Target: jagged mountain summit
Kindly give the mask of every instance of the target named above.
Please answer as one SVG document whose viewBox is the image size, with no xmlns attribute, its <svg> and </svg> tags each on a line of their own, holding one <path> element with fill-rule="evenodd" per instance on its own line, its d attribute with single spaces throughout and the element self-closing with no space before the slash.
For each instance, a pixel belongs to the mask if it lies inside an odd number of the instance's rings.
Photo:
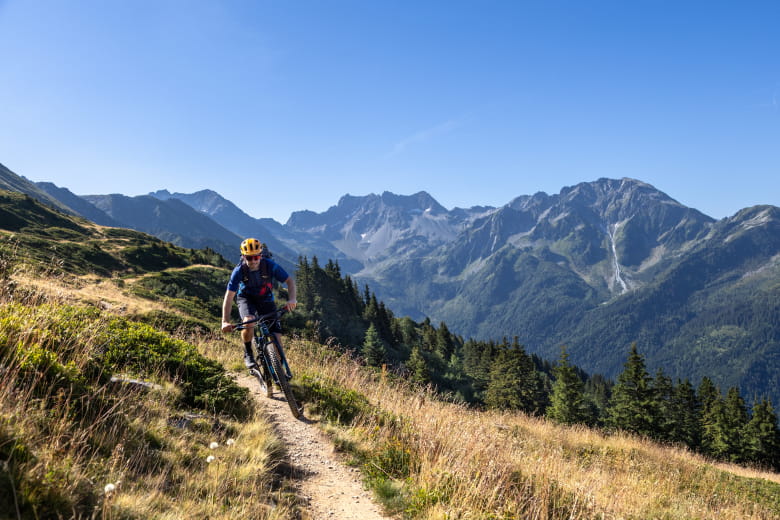
<svg viewBox="0 0 780 520">
<path fill-rule="evenodd" d="M 171 193 L 167 190 L 159 190 L 148 195 L 161 200 L 176 200 L 184 203 L 201 213 L 208 216 L 216 222 L 239 237 L 255 237 L 267 244 L 277 261 L 293 272 L 299 255 L 317 255 L 342 261 L 349 265 L 350 261 L 327 242 L 318 240 L 304 233 L 297 233 L 288 229 L 272 219 L 260 219 L 252 217 L 233 203 L 212 190 L 202 190 L 191 194 Z M 233 247 L 232 255 L 227 258 L 233 258 L 238 247 Z"/>
<path fill-rule="evenodd" d="M 532 251 L 543 257 L 555 256 L 557 264 L 566 267 L 599 292 L 607 291 L 611 295 L 620 294 L 651 280 L 656 270 L 709 232 L 714 220 L 695 210 L 684 206 L 646 183 L 625 178 L 620 180 L 604 179 L 563 189 L 558 195 L 537 194 L 517 198 L 472 227 L 451 252 L 452 262 L 446 269 L 447 274 L 457 276 L 465 269 L 489 258 L 504 248 Z"/>
<path fill-rule="evenodd" d="M 372 194 L 360 197 L 345 195 L 340 199 L 338 204 L 319 214 L 309 211 L 294 212 L 286 224 L 286 228 L 318 237 L 329 242 L 347 257 L 357 261 L 365 268 L 389 258 L 411 256 L 428 251 L 439 245 L 454 241 L 458 234 L 480 215 L 490 212 L 494 208 L 476 208 L 448 211 L 426 192 L 405 196 L 385 192 L 381 195 Z"/>
</svg>

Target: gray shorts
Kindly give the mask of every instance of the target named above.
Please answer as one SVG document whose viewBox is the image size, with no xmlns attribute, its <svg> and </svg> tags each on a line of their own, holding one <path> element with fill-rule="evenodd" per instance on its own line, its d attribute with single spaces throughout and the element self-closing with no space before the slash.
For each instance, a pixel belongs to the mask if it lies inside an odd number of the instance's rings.
<svg viewBox="0 0 780 520">
<path fill-rule="evenodd" d="M 262 302 L 258 304 L 254 304 L 247 299 L 239 296 L 236 301 L 242 321 L 246 316 L 259 316 L 271 313 L 277 310 L 276 304 L 273 302 Z M 281 324 L 279 320 L 276 320 L 268 325 L 269 331 L 275 333 L 282 333 Z"/>
</svg>

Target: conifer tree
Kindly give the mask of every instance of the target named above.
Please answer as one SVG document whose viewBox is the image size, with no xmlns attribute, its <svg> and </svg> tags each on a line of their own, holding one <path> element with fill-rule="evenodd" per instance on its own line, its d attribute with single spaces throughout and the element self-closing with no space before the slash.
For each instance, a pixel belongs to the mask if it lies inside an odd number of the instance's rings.
<svg viewBox="0 0 780 520">
<path fill-rule="evenodd" d="M 315 293 L 312 286 L 311 271 L 308 260 L 304 255 L 298 259 L 298 268 L 295 276 L 298 296 L 298 300 L 303 308 L 298 312 L 305 311 L 311 312 L 313 308 L 314 297 Z"/>
<path fill-rule="evenodd" d="M 729 448 L 728 453 L 729 459 L 733 462 L 742 462 L 745 460 L 744 453 L 744 440 L 743 435 L 749 420 L 746 404 L 737 387 L 731 387 L 727 393 L 725 401 L 725 414 L 723 418 L 725 421 L 724 429 L 727 435 L 727 440 Z"/>
<path fill-rule="evenodd" d="M 491 370 L 493 362 L 499 351 L 499 347 L 493 340 L 486 342 L 480 342 L 476 343 L 479 357 L 477 365 L 473 367 L 473 372 L 470 374 L 473 379 L 473 385 L 477 394 L 481 396 L 486 390 L 491 378 Z"/>
<path fill-rule="evenodd" d="M 678 380 L 678 384 L 674 387 L 672 398 L 672 408 L 673 420 L 669 434 L 669 440 L 674 443 L 680 443 L 685 445 L 694 450 L 699 448 L 701 435 L 700 430 L 701 419 L 700 416 L 700 404 L 692 384 L 687 379 L 682 382 Z"/>
<path fill-rule="evenodd" d="M 650 377 L 646 370 L 644 359 L 637 351 L 636 344 L 632 344 L 631 350 L 623 371 L 619 376 L 610 401 L 607 422 L 612 427 L 648 436 L 652 436 L 654 432 L 655 419 L 654 402 L 654 393 L 650 383 Z"/>
<path fill-rule="evenodd" d="M 599 423 L 603 423 L 603 418 L 606 417 L 606 411 L 608 407 L 611 396 L 611 391 L 612 383 L 605 378 L 600 374 L 593 374 L 585 383 L 585 392 L 588 400 L 594 408 L 593 413 Z"/>
<path fill-rule="evenodd" d="M 506 348 L 501 348 L 494 360 L 489 375 L 490 379 L 485 394 L 485 403 L 489 408 L 501 409 L 520 410 L 524 408 L 519 382 L 527 375 L 518 359 Z"/>
<path fill-rule="evenodd" d="M 407 316 L 396 321 L 400 336 L 400 342 L 405 345 L 410 349 L 418 342 L 416 326 L 415 322 Z"/>
<path fill-rule="evenodd" d="M 709 394 L 706 403 L 702 405 L 701 426 L 701 449 L 705 454 L 710 455 L 716 458 L 725 458 L 729 450 L 728 442 L 726 441 L 727 433 L 723 431 L 725 421 L 723 417 L 725 405 L 722 397 L 719 393 L 715 395 Z M 706 391 L 710 390 L 708 385 L 703 388 Z M 702 398 L 702 403 L 706 402 Z"/>
<path fill-rule="evenodd" d="M 489 382 L 485 394 L 485 404 L 491 408 L 521 410 L 530 413 L 541 413 L 547 404 L 539 375 L 536 370 L 532 360 L 516 339 L 510 347 L 505 339 L 492 363 Z"/>
<path fill-rule="evenodd" d="M 780 431 L 778 427 L 777 416 L 770 401 L 765 398 L 753 406 L 752 416 L 745 429 L 744 445 L 745 461 L 776 470 L 780 469 Z"/>
<path fill-rule="evenodd" d="M 443 320 L 439 325 L 436 336 L 436 350 L 444 360 L 449 360 L 455 349 L 455 343 L 452 335 Z"/>
<path fill-rule="evenodd" d="M 552 388 L 552 394 L 550 398 L 550 405 L 547 409 L 546 414 L 550 419 L 563 424 L 592 424 L 595 419 L 592 413 L 592 409 L 586 401 L 583 382 L 572 365 L 568 361 L 568 354 L 565 347 L 562 347 L 559 363 L 553 369 L 553 375 L 555 379 Z"/>
<path fill-rule="evenodd" d="M 477 341 L 473 339 L 468 339 L 463 346 L 463 360 L 464 372 L 470 377 L 474 377 L 479 368 L 481 355 L 481 349 Z"/>
<path fill-rule="evenodd" d="M 430 321 L 426 319 L 421 328 L 422 349 L 427 352 L 434 352 L 436 348 L 437 341 L 437 334 L 435 328 L 431 325 Z"/>
<path fill-rule="evenodd" d="M 671 378 L 667 377 L 662 368 L 658 368 L 652 387 L 653 385 L 654 398 L 652 406 L 655 420 L 653 437 L 659 440 L 666 441 L 670 440 L 674 426 L 677 421 L 673 402 L 674 396 L 674 387 Z"/>
<path fill-rule="evenodd" d="M 740 462 L 744 460 L 742 437 L 748 422 L 747 410 L 736 386 L 729 389 L 725 399 L 720 398 L 712 402 L 703 420 L 704 425 L 702 433 L 702 444 L 708 454 L 720 459 L 736 462 Z"/>
<path fill-rule="evenodd" d="M 698 390 L 698 395 L 700 406 L 700 426 L 699 430 L 700 438 L 700 448 L 704 453 L 711 454 L 713 453 L 711 444 L 713 439 L 712 434 L 714 430 L 715 414 L 713 408 L 718 402 L 722 400 L 722 396 L 719 390 L 714 384 L 711 379 L 705 376 L 703 377 Z"/>
<path fill-rule="evenodd" d="M 383 301 L 380 300 L 377 311 L 377 330 L 382 340 L 390 344 L 394 344 L 391 324 L 392 318 L 392 313 L 385 305 Z"/>
<path fill-rule="evenodd" d="M 364 287 L 363 299 L 364 303 L 364 307 L 369 305 L 369 304 L 371 300 L 371 292 L 369 287 L 368 284 L 365 284 Z"/>
<path fill-rule="evenodd" d="M 363 345 L 363 355 L 367 364 L 371 366 L 379 366 L 383 363 L 385 356 L 385 348 L 374 324 L 371 324 L 367 330 L 365 335 L 365 339 Z"/>
<path fill-rule="evenodd" d="M 410 373 L 410 379 L 414 382 L 420 384 L 427 384 L 431 382 L 431 378 L 426 361 L 419 347 L 415 346 L 412 350 L 409 360 L 406 362 L 406 366 Z"/>
</svg>

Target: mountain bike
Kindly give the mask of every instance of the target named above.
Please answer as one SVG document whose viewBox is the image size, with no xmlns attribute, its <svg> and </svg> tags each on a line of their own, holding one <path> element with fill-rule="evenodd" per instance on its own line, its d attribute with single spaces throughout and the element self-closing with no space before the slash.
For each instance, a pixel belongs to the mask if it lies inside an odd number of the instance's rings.
<svg viewBox="0 0 780 520">
<path fill-rule="evenodd" d="M 287 361 L 282 346 L 275 335 L 269 331 L 269 327 L 288 310 L 282 308 L 268 314 L 257 316 L 253 319 L 234 325 L 233 330 L 244 330 L 248 324 L 256 323 L 253 329 L 254 338 L 252 343 L 255 351 L 255 358 L 258 364 L 249 369 L 250 373 L 258 380 L 261 390 L 270 398 L 273 394 L 272 384 L 276 383 L 282 390 L 292 413 L 295 418 L 300 418 L 302 411 L 295 398 L 289 381 L 293 376 Z"/>
</svg>

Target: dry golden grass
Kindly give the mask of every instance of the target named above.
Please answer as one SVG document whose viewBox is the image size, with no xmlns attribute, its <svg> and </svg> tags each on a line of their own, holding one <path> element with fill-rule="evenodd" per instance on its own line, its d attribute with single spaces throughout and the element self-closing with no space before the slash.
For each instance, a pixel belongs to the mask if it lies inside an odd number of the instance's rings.
<svg viewBox="0 0 780 520">
<path fill-rule="evenodd" d="M 40 299 L 70 304 L 88 304 L 118 314 L 144 314 L 154 311 L 162 311 L 184 315 L 185 314 L 161 301 L 140 298 L 130 292 L 131 286 L 146 277 L 157 273 L 121 278 L 106 278 L 93 275 L 73 276 L 61 273 L 54 269 L 50 272 L 41 272 L 40 268 L 26 265 L 18 265 L 9 277 L 20 287 L 24 287 L 36 293 Z M 170 268 L 165 271 L 179 271 L 198 268 L 217 268 L 205 265 L 193 265 L 180 268 Z"/>
<path fill-rule="evenodd" d="M 389 382 L 348 360 L 298 340 L 287 349 L 292 366 L 366 395 L 375 406 L 405 420 L 400 425 L 370 414 L 339 434 L 367 449 L 376 450 L 393 443 L 415 455 L 417 462 L 410 477 L 416 488 L 438 505 L 426 508 L 423 518 L 638 518 L 777 519 L 780 498 L 770 495 L 780 489 L 767 482 L 780 483 L 778 474 L 713 463 L 686 450 L 664 446 L 628 435 L 607 435 L 588 428 L 558 426 L 546 420 L 514 413 L 478 412 L 459 405 L 437 401 L 428 392 Z"/>
<path fill-rule="evenodd" d="M 6 497 L 23 518 L 50 517 L 52 508 L 64 518 L 204 518 L 219 519 L 252 518 L 276 520 L 297 518 L 299 502 L 279 470 L 285 448 L 260 412 L 243 422 L 199 412 L 195 414 L 176 408 L 178 387 L 152 375 L 150 380 L 161 384 L 149 389 L 105 383 L 94 391 L 87 401 L 63 390 L 47 389 L 49 374 L 20 370 L 18 362 L 8 363 L 17 347 L 29 352 L 39 350 L 47 325 L 45 317 L 20 328 L 18 320 L 0 324 L 0 453 L 17 453 L 9 472 L 15 476 L 10 488 L 12 497 Z M 92 282 L 65 276 L 36 279 L 18 268 L 13 278 L 22 289 L 0 295 L 3 306 L 14 303 L 30 308 L 43 304 L 83 304 L 79 291 Z M 75 374 L 84 373 L 98 331 L 85 330 L 74 337 L 73 344 L 57 344 L 58 351 L 65 352 L 74 363 L 68 370 Z M 119 299 L 122 293 L 109 285 L 106 296 Z M 31 512 L 30 500 L 41 505 L 37 513 Z M 0 513 L 17 518 L 15 510 Z M 107 485 L 115 486 L 113 491 L 105 491 Z"/>
</svg>

